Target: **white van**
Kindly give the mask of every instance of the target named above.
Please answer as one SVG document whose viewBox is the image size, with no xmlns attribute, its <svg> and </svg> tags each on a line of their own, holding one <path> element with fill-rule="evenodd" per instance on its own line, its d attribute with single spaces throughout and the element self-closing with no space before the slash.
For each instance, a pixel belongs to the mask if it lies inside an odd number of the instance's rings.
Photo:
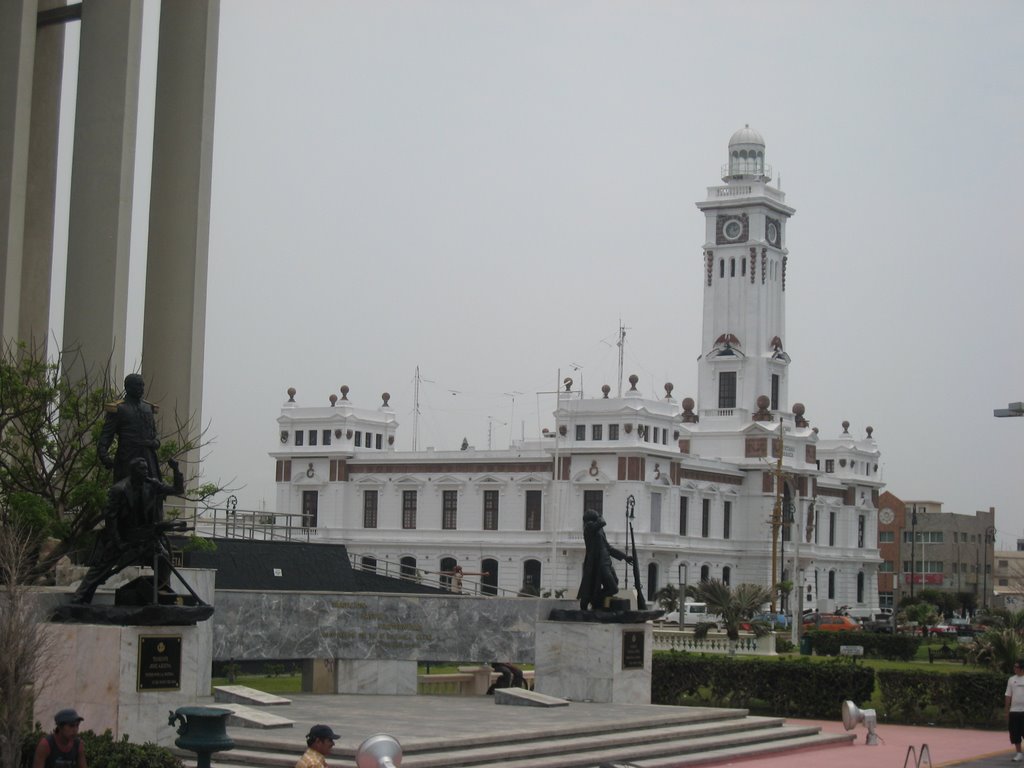
<svg viewBox="0 0 1024 768">
<path fill-rule="evenodd" d="M 686 602 L 684 605 L 684 625 L 692 627 L 699 623 L 713 623 L 717 624 L 721 622 L 720 615 L 708 613 L 706 603 L 700 602 Z M 665 615 L 662 620 L 666 622 L 679 623 L 679 611 L 674 611 Z"/>
</svg>

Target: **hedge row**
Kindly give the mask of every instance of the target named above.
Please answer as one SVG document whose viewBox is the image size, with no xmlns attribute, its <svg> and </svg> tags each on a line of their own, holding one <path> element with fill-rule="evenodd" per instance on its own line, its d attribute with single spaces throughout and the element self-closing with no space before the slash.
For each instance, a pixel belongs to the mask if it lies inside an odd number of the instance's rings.
<svg viewBox="0 0 1024 768">
<path fill-rule="evenodd" d="M 811 641 L 814 652 L 819 655 L 837 656 L 842 645 L 856 645 L 864 647 L 864 657 L 903 661 L 909 661 L 914 658 L 922 641 L 920 637 L 868 632 L 836 632 L 812 630 L 805 633 Z"/>
<path fill-rule="evenodd" d="M 810 659 L 762 659 L 746 657 L 742 661 L 728 656 L 701 655 L 675 651 L 666 651 L 653 654 L 652 704 L 679 704 L 685 698 L 705 699 L 711 706 L 749 707 L 753 699 L 762 702 L 776 715 L 836 719 L 842 703 L 847 698 L 859 703 L 870 701 L 875 682 L 873 669 L 841 659 L 813 663 Z"/>
<path fill-rule="evenodd" d="M 991 725 L 997 710 L 1003 707 L 1006 676 L 995 672 L 967 672 L 946 674 L 912 670 L 878 670 L 878 677 L 883 710 L 888 720 L 909 723 L 934 722 L 934 714 L 925 714 L 925 708 L 931 706 L 938 708 L 939 720 L 960 725 Z"/>
<path fill-rule="evenodd" d="M 758 709 L 780 716 L 837 719 L 843 701 L 850 700 L 865 708 L 871 702 L 876 676 L 872 668 L 840 658 L 814 662 L 808 658 L 778 659 L 706 655 L 675 651 L 653 653 L 652 703 L 673 705 L 698 701 L 708 705 Z M 997 672 L 936 672 L 920 670 L 878 670 L 877 677 L 880 693 L 879 720 L 884 722 L 917 723 L 990 727 L 1000 719 L 1007 677 Z"/>
<path fill-rule="evenodd" d="M 138 744 L 130 743 L 127 735 L 118 741 L 113 738 L 110 729 L 99 735 L 90 730 L 80 732 L 89 768 L 182 768 L 183 763 L 168 750 L 152 743 Z M 44 734 L 37 724 L 34 732 L 26 735 L 22 743 L 22 768 L 31 768 L 36 747 Z"/>
</svg>

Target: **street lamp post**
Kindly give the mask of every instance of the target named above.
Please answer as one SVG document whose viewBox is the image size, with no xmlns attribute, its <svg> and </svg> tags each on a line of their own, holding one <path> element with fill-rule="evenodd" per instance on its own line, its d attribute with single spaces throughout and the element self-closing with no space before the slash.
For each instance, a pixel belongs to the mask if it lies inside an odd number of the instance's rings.
<svg viewBox="0 0 1024 768">
<path fill-rule="evenodd" d="M 680 630 L 685 629 L 685 597 L 688 575 L 688 564 L 684 562 L 679 564 L 678 569 L 679 597 L 679 622 Z"/>
</svg>

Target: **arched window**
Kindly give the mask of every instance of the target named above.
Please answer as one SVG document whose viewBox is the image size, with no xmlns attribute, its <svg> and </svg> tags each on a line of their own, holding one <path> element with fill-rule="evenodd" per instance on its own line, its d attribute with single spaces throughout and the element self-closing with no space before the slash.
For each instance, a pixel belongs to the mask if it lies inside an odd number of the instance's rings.
<svg viewBox="0 0 1024 768">
<path fill-rule="evenodd" d="M 487 595 L 497 595 L 498 571 L 498 560 L 491 558 L 482 560 L 481 567 L 481 571 L 485 574 L 481 576 L 481 593 Z"/>
<path fill-rule="evenodd" d="M 835 599 L 836 593 L 835 585 L 836 583 L 836 573 L 834 570 L 830 570 L 828 574 L 828 591 L 827 595 L 829 599 Z"/>
<path fill-rule="evenodd" d="M 534 559 L 528 559 L 523 564 L 523 570 L 522 591 L 532 594 L 540 595 L 541 577 L 541 561 Z"/>
<path fill-rule="evenodd" d="M 730 258 L 730 277 L 736 277 L 736 262 L 735 258 Z"/>
<path fill-rule="evenodd" d="M 452 557 L 443 557 L 440 561 L 440 580 L 441 586 L 445 589 L 451 589 L 451 573 L 457 565 L 457 560 Z"/>
<path fill-rule="evenodd" d="M 652 562 L 648 565 L 647 572 L 647 582 L 646 589 L 647 593 L 646 598 L 648 602 L 652 602 L 656 599 L 654 596 L 660 587 L 658 584 L 658 568 L 657 564 Z"/>
<path fill-rule="evenodd" d="M 416 558 L 409 556 L 401 557 L 400 566 L 400 577 L 403 579 L 412 580 L 416 577 L 417 565 Z"/>
<path fill-rule="evenodd" d="M 376 572 L 377 566 L 377 561 L 375 557 L 369 556 L 362 556 L 360 562 L 362 571 Z"/>
<path fill-rule="evenodd" d="M 700 582 L 707 582 L 710 578 L 710 569 L 708 565 L 702 565 L 700 573 Z"/>
<path fill-rule="evenodd" d="M 857 603 L 864 603 L 864 593 L 865 579 L 863 571 L 860 572 L 858 572 L 857 579 L 857 598 L 856 596 Z"/>
<path fill-rule="evenodd" d="M 722 582 L 727 585 L 731 585 L 731 567 L 725 565 L 722 570 Z"/>
<path fill-rule="evenodd" d="M 720 277 L 724 279 L 725 269 L 725 264 L 724 259 L 720 259 Z"/>
</svg>

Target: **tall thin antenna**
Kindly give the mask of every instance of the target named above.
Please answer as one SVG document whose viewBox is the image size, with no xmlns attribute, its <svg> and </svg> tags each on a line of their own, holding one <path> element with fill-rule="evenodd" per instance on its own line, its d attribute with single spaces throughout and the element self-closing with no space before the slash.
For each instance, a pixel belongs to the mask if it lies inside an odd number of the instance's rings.
<svg viewBox="0 0 1024 768">
<path fill-rule="evenodd" d="M 618 386 L 617 397 L 622 398 L 622 392 L 623 374 L 624 352 L 626 329 L 619 318 L 619 336 L 617 344 L 618 348 Z"/>
<path fill-rule="evenodd" d="M 419 390 L 421 378 L 418 364 L 415 369 L 414 384 L 414 405 L 413 412 L 414 416 L 413 429 L 412 449 L 414 452 L 418 450 L 419 419 L 420 414 L 419 399 Z"/>
</svg>

